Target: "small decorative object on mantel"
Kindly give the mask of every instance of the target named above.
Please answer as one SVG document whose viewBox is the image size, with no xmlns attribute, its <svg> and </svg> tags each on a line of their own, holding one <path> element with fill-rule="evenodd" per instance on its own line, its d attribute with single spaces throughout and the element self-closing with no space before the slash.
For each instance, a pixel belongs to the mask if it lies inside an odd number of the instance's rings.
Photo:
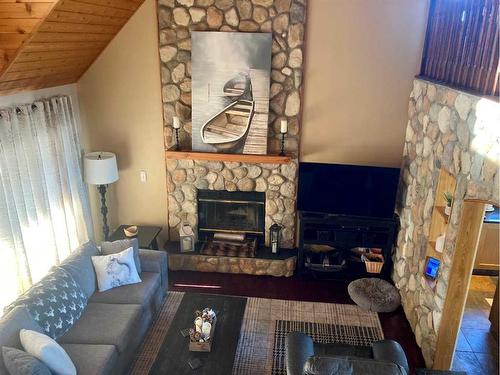
<svg viewBox="0 0 500 375">
<path fill-rule="evenodd" d="M 270 236 L 271 250 L 273 254 L 277 254 L 280 246 L 280 240 L 282 227 L 275 223 L 270 227 Z"/>
<path fill-rule="evenodd" d="M 123 229 L 125 236 L 130 237 L 134 237 L 138 235 L 138 227 L 134 225 Z"/>
<path fill-rule="evenodd" d="M 286 119 L 281 121 L 280 129 L 281 137 L 280 156 L 284 156 L 285 154 L 285 136 L 288 130 L 288 124 Z"/>
<path fill-rule="evenodd" d="M 180 125 L 180 121 L 179 117 L 175 116 L 173 118 L 173 126 L 175 133 L 175 141 L 176 145 L 175 146 L 175 150 L 178 151 L 180 150 L 179 133 Z"/>
<path fill-rule="evenodd" d="M 451 210 L 453 201 L 453 197 L 451 193 L 449 192 L 445 192 L 444 194 L 444 198 L 446 203 L 445 210 L 445 214 L 449 216 L 451 214 Z"/>
<path fill-rule="evenodd" d="M 180 246 L 181 252 L 191 252 L 195 250 L 196 241 L 197 241 L 195 233 L 192 227 L 189 223 L 185 222 L 183 222 L 180 227 L 179 232 L 180 242 Z"/>
<path fill-rule="evenodd" d="M 213 340 L 213 335 L 215 330 L 216 320 L 216 315 L 213 309 L 207 307 L 201 311 L 196 311 L 195 314 L 194 327 L 189 330 L 190 341 L 189 346 L 189 351 L 202 352 L 210 352 Z"/>
</svg>

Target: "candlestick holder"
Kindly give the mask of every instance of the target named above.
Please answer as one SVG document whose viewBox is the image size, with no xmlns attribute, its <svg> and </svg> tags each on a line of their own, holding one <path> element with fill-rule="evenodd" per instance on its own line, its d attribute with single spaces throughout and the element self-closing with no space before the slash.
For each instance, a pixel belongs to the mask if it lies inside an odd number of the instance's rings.
<svg viewBox="0 0 500 375">
<path fill-rule="evenodd" d="M 178 128 L 174 128 L 175 134 L 175 150 L 178 151 L 180 150 L 179 137 L 179 130 Z"/>
<path fill-rule="evenodd" d="M 285 134 L 287 133 L 281 133 L 281 142 L 280 151 L 279 155 L 281 156 L 285 156 Z"/>
</svg>

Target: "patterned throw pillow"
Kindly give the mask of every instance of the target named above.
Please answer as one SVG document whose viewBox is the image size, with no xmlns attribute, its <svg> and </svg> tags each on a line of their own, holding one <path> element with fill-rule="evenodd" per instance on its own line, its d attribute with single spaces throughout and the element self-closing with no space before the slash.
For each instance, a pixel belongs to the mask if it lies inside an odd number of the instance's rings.
<svg viewBox="0 0 500 375">
<path fill-rule="evenodd" d="M 101 292 L 120 286 L 142 282 L 139 276 L 136 268 L 133 256 L 133 247 L 128 248 L 128 249 L 116 254 L 101 256 L 93 256 L 91 257 L 97 277 L 99 291 Z"/>
<path fill-rule="evenodd" d="M 65 269 L 58 267 L 54 267 L 48 275 L 32 287 L 24 294 L 17 299 L 9 308 L 19 305 L 25 305 L 33 319 L 37 322 L 47 335 L 55 340 L 67 332 L 80 317 L 87 304 L 87 298 L 81 287 L 77 284 L 71 275 Z"/>
<path fill-rule="evenodd" d="M 123 251 L 131 247 L 133 248 L 134 258 L 135 264 L 138 274 L 141 274 L 142 270 L 141 269 L 141 265 L 139 255 L 139 243 L 137 238 L 126 239 L 116 240 L 112 242 L 101 242 L 101 251 L 102 255 L 108 255 L 118 253 Z"/>
</svg>

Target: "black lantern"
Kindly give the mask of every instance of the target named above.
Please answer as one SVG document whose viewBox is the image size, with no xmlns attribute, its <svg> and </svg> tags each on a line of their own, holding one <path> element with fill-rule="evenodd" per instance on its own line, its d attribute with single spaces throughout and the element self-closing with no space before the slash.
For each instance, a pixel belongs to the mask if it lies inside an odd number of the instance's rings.
<svg viewBox="0 0 500 375">
<path fill-rule="evenodd" d="M 282 227 L 275 223 L 270 227 L 270 237 L 271 249 L 272 253 L 277 254 L 278 251 L 280 246 L 280 240 Z"/>
</svg>

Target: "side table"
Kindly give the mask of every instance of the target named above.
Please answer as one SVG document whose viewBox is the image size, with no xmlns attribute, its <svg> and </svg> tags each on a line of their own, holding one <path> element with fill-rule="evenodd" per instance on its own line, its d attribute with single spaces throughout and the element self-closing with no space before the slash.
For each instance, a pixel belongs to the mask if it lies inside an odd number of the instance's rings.
<svg viewBox="0 0 500 375">
<path fill-rule="evenodd" d="M 157 240 L 158 235 L 162 229 L 162 227 L 152 226 L 138 226 L 138 234 L 134 237 L 138 238 L 139 244 L 139 248 L 155 250 L 159 250 L 159 246 Z M 127 239 L 131 237 L 125 236 L 123 229 L 128 227 L 132 225 L 120 225 L 109 238 L 109 241 L 113 241 L 123 239 Z"/>
</svg>

